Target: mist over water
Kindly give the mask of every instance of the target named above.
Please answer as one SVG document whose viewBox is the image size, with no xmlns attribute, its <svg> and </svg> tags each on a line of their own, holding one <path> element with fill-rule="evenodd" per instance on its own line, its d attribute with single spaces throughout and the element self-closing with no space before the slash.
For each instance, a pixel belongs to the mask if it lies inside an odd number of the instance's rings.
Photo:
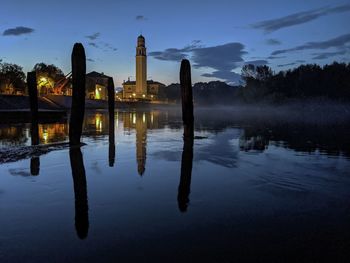
<svg viewBox="0 0 350 263">
<path fill-rule="evenodd" d="M 130 262 L 147 262 L 150 257 L 156 262 L 205 262 L 237 260 L 242 261 L 271 260 L 282 261 L 287 257 L 299 262 L 306 259 L 330 259 L 343 254 L 350 243 L 348 204 L 350 189 L 350 167 L 349 106 L 345 104 L 305 103 L 293 103 L 286 105 L 242 105 L 207 107 L 195 106 L 195 139 L 192 146 L 184 143 L 180 108 L 176 106 L 117 110 L 115 114 L 115 144 L 110 143 L 108 111 L 86 111 L 82 141 L 86 144 L 77 151 L 70 151 L 68 147 L 46 148 L 54 144 L 68 141 L 68 121 L 64 120 L 52 123 L 39 123 L 39 150 L 31 151 L 30 124 L 12 123 L 0 123 L 1 161 L 20 149 L 24 153 L 1 164 L 0 206 L 5 216 L 0 218 L 3 263 L 27 258 L 29 262 L 46 262 L 49 255 L 54 261 L 95 262 L 109 262 L 115 259 Z"/>
</svg>

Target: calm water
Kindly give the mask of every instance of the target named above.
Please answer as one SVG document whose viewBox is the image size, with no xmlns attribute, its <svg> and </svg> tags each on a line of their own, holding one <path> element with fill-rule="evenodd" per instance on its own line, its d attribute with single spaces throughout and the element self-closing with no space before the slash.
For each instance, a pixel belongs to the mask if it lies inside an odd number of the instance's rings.
<svg viewBox="0 0 350 263">
<path fill-rule="evenodd" d="M 350 121 L 346 118 L 319 121 L 320 117 L 309 119 L 299 115 L 290 116 L 249 113 L 230 111 L 199 110 L 196 114 L 196 137 L 192 147 L 191 142 L 183 142 L 180 112 L 172 110 L 135 110 L 115 112 L 115 144 L 109 134 L 108 114 L 104 112 L 87 112 L 85 117 L 83 142 L 87 144 L 79 150 L 66 148 L 0 165 L 0 262 L 252 262 L 317 262 L 326 260 L 330 262 L 348 262 L 350 238 Z M 0 149 L 2 153 L 31 145 L 30 124 L 0 124 Z M 44 144 L 68 141 L 68 126 L 66 121 L 39 124 L 40 143 Z"/>
</svg>

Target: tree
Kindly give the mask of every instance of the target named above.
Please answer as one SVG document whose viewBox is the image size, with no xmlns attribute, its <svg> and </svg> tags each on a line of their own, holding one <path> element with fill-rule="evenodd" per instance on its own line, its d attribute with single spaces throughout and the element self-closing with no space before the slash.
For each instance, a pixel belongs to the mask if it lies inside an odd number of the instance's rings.
<svg viewBox="0 0 350 263">
<path fill-rule="evenodd" d="M 45 94 L 53 92 L 53 89 L 57 81 L 61 80 L 65 78 L 64 74 L 62 70 L 56 66 L 52 64 L 48 65 L 42 62 L 43 63 L 37 63 L 32 70 L 36 72 L 39 92 L 39 94 Z"/>
<path fill-rule="evenodd" d="M 6 63 L 0 63 L 0 91 L 1 93 L 12 94 L 24 94 L 25 92 L 25 75 L 23 71 L 22 67 L 16 64 Z"/>
</svg>

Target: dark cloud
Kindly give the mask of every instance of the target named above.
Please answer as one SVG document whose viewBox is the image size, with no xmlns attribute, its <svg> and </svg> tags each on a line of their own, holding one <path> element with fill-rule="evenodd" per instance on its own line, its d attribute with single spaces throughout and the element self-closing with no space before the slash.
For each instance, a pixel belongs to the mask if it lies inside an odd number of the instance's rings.
<svg viewBox="0 0 350 263">
<path fill-rule="evenodd" d="M 99 46 L 95 43 L 93 42 L 89 42 L 88 45 L 93 46 L 91 47 L 99 48 Z"/>
<path fill-rule="evenodd" d="M 313 49 L 318 49 L 339 48 L 344 48 L 347 43 L 350 43 L 350 34 L 345 34 L 329 40 L 317 42 L 309 42 L 303 45 L 298 46 L 293 48 L 274 51 L 271 55 L 277 55 L 286 53 L 294 51 L 306 50 Z"/>
<path fill-rule="evenodd" d="M 277 65 L 277 67 L 283 67 L 296 65 L 298 63 L 293 62 L 291 63 Z"/>
<path fill-rule="evenodd" d="M 101 33 L 97 32 L 91 35 L 85 36 L 87 38 L 91 40 L 97 40 L 95 39 L 99 38 L 100 34 Z"/>
<path fill-rule="evenodd" d="M 139 21 L 143 21 L 148 20 L 145 16 L 141 15 L 137 15 L 135 19 Z"/>
<path fill-rule="evenodd" d="M 222 71 L 215 71 L 211 73 L 207 73 L 200 75 L 204 77 L 216 78 L 225 80 L 229 83 L 235 84 L 239 84 L 240 83 L 242 79 L 240 74 L 230 71 L 226 71 L 220 70 Z"/>
<path fill-rule="evenodd" d="M 91 62 L 95 62 L 96 61 L 90 58 L 87 58 L 87 61 Z"/>
<path fill-rule="evenodd" d="M 3 33 L 3 36 L 17 36 L 25 34 L 29 34 L 35 31 L 34 30 L 34 29 L 26 27 L 20 26 L 18 27 L 6 29 Z"/>
<path fill-rule="evenodd" d="M 239 74 L 232 72 L 235 69 L 241 66 L 244 61 L 242 56 L 247 53 L 244 49 L 244 45 L 240 43 L 227 43 L 227 44 L 210 47 L 204 47 L 200 45 L 201 41 L 197 40 L 182 49 L 170 48 L 163 51 L 150 52 L 149 55 L 159 60 L 172 61 L 180 62 L 183 58 L 189 58 L 193 63 L 193 67 L 198 68 L 206 68 L 215 70 L 211 73 L 206 73 L 201 76 L 219 78 L 231 83 L 236 82 L 240 79 Z"/>
<path fill-rule="evenodd" d="M 257 29 L 261 29 L 268 33 L 284 28 L 293 26 L 309 22 L 318 18 L 324 16 L 331 14 L 346 12 L 350 11 L 350 4 L 344 4 L 346 5 L 341 5 L 333 7 L 328 6 L 326 7 L 311 10 L 302 12 L 295 13 L 287 16 L 269 20 L 262 21 L 251 25 L 251 27 Z"/>
<path fill-rule="evenodd" d="M 294 62 L 299 63 L 305 63 L 307 61 L 303 60 L 297 60 Z"/>
<path fill-rule="evenodd" d="M 282 42 L 276 39 L 267 39 L 266 42 L 266 44 L 271 45 L 280 45 L 281 43 Z"/>
<path fill-rule="evenodd" d="M 254 60 L 252 61 L 247 61 L 243 63 L 246 65 L 251 64 L 257 66 L 261 66 L 269 64 L 267 60 Z"/>
<path fill-rule="evenodd" d="M 274 59 L 281 59 L 287 57 L 285 56 L 270 56 L 268 57 L 266 58 L 271 60 Z"/>
<path fill-rule="evenodd" d="M 117 48 L 116 48 L 110 44 L 105 42 L 101 42 L 101 43 L 104 47 L 105 48 L 104 50 L 105 52 L 112 51 L 117 51 Z"/>
<path fill-rule="evenodd" d="M 347 49 L 343 49 L 338 51 L 332 52 L 315 53 L 311 54 L 315 57 L 312 57 L 312 59 L 317 60 L 321 60 L 336 56 L 341 55 L 343 55 L 347 53 L 348 51 Z"/>
</svg>

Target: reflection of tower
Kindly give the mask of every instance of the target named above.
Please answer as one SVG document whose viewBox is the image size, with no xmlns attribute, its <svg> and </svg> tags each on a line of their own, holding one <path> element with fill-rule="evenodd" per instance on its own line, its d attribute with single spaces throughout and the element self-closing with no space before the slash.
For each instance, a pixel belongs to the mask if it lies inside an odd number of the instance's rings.
<svg viewBox="0 0 350 263">
<path fill-rule="evenodd" d="M 146 154 L 147 126 L 146 115 L 145 113 L 137 112 L 136 115 L 136 154 L 138 170 L 139 175 L 143 175 L 145 171 L 146 158 Z"/>
<path fill-rule="evenodd" d="M 140 35 L 137 40 L 136 57 L 136 98 L 146 98 L 147 96 L 147 60 L 145 42 L 145 38 L 141 35 Z"/>
</svg>

